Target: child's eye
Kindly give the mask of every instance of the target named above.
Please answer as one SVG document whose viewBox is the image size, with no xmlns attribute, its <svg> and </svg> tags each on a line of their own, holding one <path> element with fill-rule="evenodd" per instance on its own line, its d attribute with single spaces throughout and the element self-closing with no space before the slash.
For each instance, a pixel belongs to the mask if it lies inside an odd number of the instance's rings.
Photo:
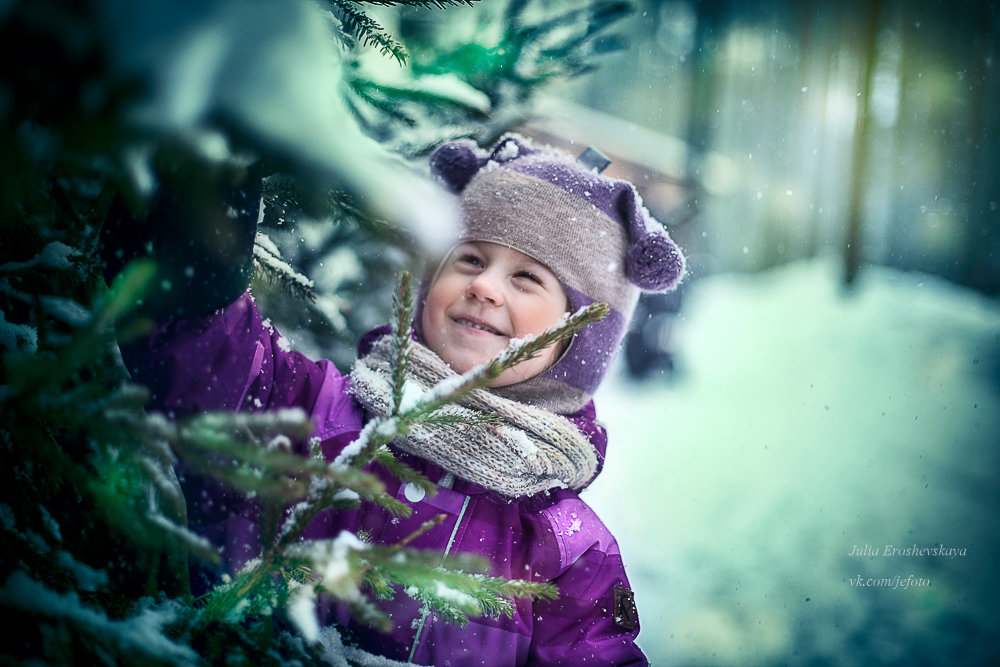
<svg viewBox="0 0 1000 667">
<path fill-rule="evenodd" d="M 474 255 L 468 254 L 457 256 L 456 263 L 469 265 L 478 267 L 482 266 L 482 262 L 480 258 Z"/>
<path fill-rule="evenodd" d="M 527 271 L 522 271 L 515 274 L 515 277 L 527 279 L 539 285 L 543 285 L 543 281 L 539 277 L 532 273 Z"/>
</svg>

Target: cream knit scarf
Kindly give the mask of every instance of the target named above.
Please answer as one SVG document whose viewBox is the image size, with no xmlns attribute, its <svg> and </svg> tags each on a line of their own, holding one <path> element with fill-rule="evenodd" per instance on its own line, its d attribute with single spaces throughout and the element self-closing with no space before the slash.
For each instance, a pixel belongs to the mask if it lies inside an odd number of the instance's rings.
<svg viewBox="0 0 1000 667">
<path fill-rule="evenodd" d="M 457 404 L 449 404 L 439 409 L 438 414 L 472 418 L 481 413 L 496 415 L 500 421 L 465 424 L 416 424 L 402 437 L 393 442 L 400 449 L 428 460 L 461 478 L 510 497 L 526 496 L 557 487 L 581 488 L 591 480 L 597 469 L 596 453 L 592 444 L 568 419 L 544 409 L 497 396 L 484 388 L 472 392 Z M 392 409 L 391 387 L 390 336 L 385 336 L 374 344 L 369 354 L 356 362 L 351 372 L 351 391 L 371 415 L 386 416 Z M 417 388 L 424 393 L 443 380 L 458 376 L 440 357 L 425 346 L 413 340 L 410 347 L 407 392 Z"/>
</svg>

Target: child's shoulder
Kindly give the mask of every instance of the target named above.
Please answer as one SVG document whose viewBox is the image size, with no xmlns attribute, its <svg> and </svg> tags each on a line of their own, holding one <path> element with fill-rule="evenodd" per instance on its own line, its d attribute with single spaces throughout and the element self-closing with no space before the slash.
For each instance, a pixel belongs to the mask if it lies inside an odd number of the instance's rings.
<svg viewBox="0 0 1000 667">
<path fill-rule="evenodd" d="M 539 515 L 548 523 L 559 547 L 562 570 L 576 561 L 585 553 L 594 549 L 607 554 L 618 553 L 618 546 L 611 532 L 593 509 L 574 492 L 563 492 L 557 501 L 539 510 Z"/>
</svg>

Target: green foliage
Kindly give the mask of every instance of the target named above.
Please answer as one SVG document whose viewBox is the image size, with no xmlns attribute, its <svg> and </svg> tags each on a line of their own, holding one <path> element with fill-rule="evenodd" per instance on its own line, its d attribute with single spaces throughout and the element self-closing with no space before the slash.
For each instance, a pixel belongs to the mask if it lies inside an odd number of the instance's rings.
<svg viewBox="0 0 1000 667">
<path fill-rule="evenodd" d="M 408 56 L 404 47 L 390 35 L 373 19 L 362 10 L 349 0 L 330 0 L 331 9 L 341 24 L 340 31 L 341 39 L 345 41 L 356 40 L 364 47 L 377 46 L 382 55 L 390 55 L 401 65 L 405 64 Z"/>
<path fill-rule="evenodd" d="M 630 13 L 630 4 L 619 0 L 601 0 L 569 9 L 563 4 L 532 3 L 526 0 L 509 0 L 504 7 L 489 17 L 483 12 L 473 33 L 475 38 L 447 48 L 430 48 L 418 50 L 413 69 L 419 74 L 454 74 L 489 96 L 494 122 L 480 138 L 485 142 L 496 138 L 512 125 L 527 117 L 533 93 L 548 81 L 579 76 L 596 68 L 600 57 L 619 51 L 624 47 L 624 39 L 610 32 L 614 25 Z M 500 32 L 490 29 L 500 25 Z"/>
<path fill-rule="evenodd" d="M 11 67 L 0 93 L 6 103 L 0 121 L 0 354 L 0 608 L 13 620 L 0 660 L 11 663 L 215 664 L 325 663 L 320 650 L 291 633 L 285 609 L 308 603 L 321 590 L 352 605 L 357 617 L 385 624 L 385 618 L 363 590 L 379 597 L 406 591 L 460 624 L 471 614 L 509 614 L 512 599 L 552 596 L 551 587 L 485 577 L 480 560 L 423 554 L 401 544 L 377 547 L 347 534 L 304 546 L 298 539 L 317 513 L 373 501 L 402 516 L 409 511 L 363 470 L 371 460 L 431 493 L 435 485 L 391 455 L 391 429 L 361 442 L 343 462 L 327 463 L 307 436 L 311 427 L 304 413 L 199 415 L 174 421 L 145 411 L 149 392 L 129 380 L 115 343 L 147 334 L 153 324 L 137 315 L 137 305 L 161 284 L 153 262 L 133 262 L 106 288 L 97 251 L 99 230 L 116 196 L 140 219 L 167 183 L 196 207 L 252 164 L 267 166 L 263 228 L 255 248 L 255 296 L 283 330 L 302 338 L 302 348 L 348 366 L 358 334 L 387 320 L 391 274 L 415 263 L 420 252 L 399 197 L 410 188 L 402 165 L 446 139 L 469 136 L 485 139 L 510 123 L 532 87 L 559 74 L 553 63 L 575 52 L 568 36 L 561 51 L 545 51 L 545 75 L 523 77 L 521 61 L 545 50 L 528 48 L 556 27 L 513 25 L 505 33 L 521 54 L 470 66 L 421 44 L 415 66 L 404 50 L 405 23 L 386 31 L 362 6 L 394 5 L 397 12 L 472 3 L 436 1 L 358 3 L 328 0 L 334 22 L 318 21 L 310 2 L 270 0 L 236 8 L 230 3 L 201 3 L 23 0 L 5 7 L 0 28 L 0 47 Z M 186 505 L 174 468 L 180 462 L 255 500 L 260 508 L 262 555 L 200 600 L 191 599 L 187 561 L 218 562 L 218 547 L 187 529 Z M 202 77 L 176 77 L 197 34 L 219 34 L 256 47 L 198 61 Z M 396 329 L 400 370 L 403 365 L 414 290 L 408 282 L 397 301 Z M 443 423 L 436 409 L 461 393 L 397 414 L 395 434 L 420 421 Z M 402 74 L 392 80 L 364 65 L 372 52 Z M 275 77 L 276 54 L 290 54 L 298 76 Z M 331 24 L 344 49 L 326 51 Z M 574 12 L 560 26 L 591 19 L 593 12 Z M 468 378 L 460 393 L 484 383 L 486 374 Z M 523 3 L 512 3 L 509 17 L 521 16 Z M 584 41 L 592 41 L 594 31 L 579 25 Z"/>
</svg>

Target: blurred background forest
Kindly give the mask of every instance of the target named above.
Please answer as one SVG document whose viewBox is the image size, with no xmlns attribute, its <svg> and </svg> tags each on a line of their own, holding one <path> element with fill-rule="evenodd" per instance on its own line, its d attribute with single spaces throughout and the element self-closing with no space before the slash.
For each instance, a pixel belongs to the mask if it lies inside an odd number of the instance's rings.
<svg viewBox="0 0 1000 667">
<path fill-rule="evenodd" d="M 861 262 L 929 272 L 992 294 L 1000 287 L 997 256 L 997 107 L 998 99 L 996 7 L 987 2 L 876 2 L 647 2 L 630 21 L 627 55 L 572 83 L 566 94 L 584 107 L 576 124 L 568 108 L 564 128 L 576 126 L 632 163 L 662 177 L 648 198 L 663 211 L 657 192 L 669 182 L 691 183 L 701 228 L 684 238 L 695 260 L 695 275 L 720 270 L 758 270 L 803 257 L 853 247 L 845 259 L 845 280 L 853 276 Z M 595 109 L 611 118 L 586 114 Z"/>
<path fill-rule="evenodd" d="M 29 628 L 4 657 L 67 663 L 80 654 L 167 664 L 204 660 L 220 637 L 254 661 L 256 636 L 190 621 L 199 613 L 179 604 L 165 563 L 196 546 L 149 522 L 145 498 L 152 479 L 133 430 L 120 428 L 121 412 L 142 410 L 115 356 L 111 324 L 128 333 L 129 290 L 107 293 L 96 254 L 97 233 L 115 194 L 141 212 L 163 183 L 193 192 L 260 157 L 278 174 L 265 183 L 262 256 L 253 288 L 257 300 L 297 350 L 350 367 L 358 335 L 388 319 L 394 272 L 410 268 L 448 232 L 447 206 L 421 178 L 427 153 L 440 141 L 467 136 L 485 144 L 511 129 L 576 152 L 591 144 L 613 158 L 607 174 L 632 180 L 689 257 L 689 274 L 679 293 L 644 298 L 619 368 L 597 403 L 611 434 L 607 469 L 587 495 L 621 541 L 644 627 L 639 641 L 655 664 L 992 664 L 997 656 L 997 527 L 1000 426 L 1000 138 L 999 9 L 986 0 L 816 0 L 371 2 L 290 0 L 175 2 L 25 0 L 1 5 L 0 302 L 3 562 L 0 602 Z M 967 549 L 957 559 L 847 559 L 853 545 L 939 545 Z M 926 576 L 931 588 L 863 590 L 846 580 L 860 576 Z M 165 640 L 135 653 L 145 631 Z"/>
</svg>

